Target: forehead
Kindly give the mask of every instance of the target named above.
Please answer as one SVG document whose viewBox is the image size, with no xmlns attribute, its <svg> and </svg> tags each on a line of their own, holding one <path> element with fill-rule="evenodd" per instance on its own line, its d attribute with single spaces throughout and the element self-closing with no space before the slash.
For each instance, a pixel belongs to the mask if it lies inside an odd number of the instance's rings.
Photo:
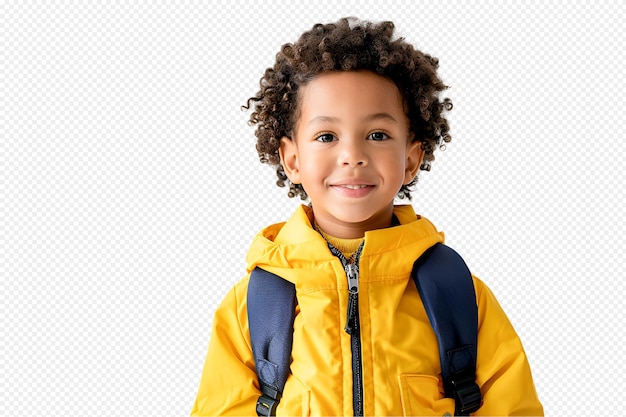
<svg viewBox="0 0 626 417">
<path fill-rule="evenodd" d="M 344 71 L 342 72 L 331 72 L 321 74 L 301 88 L 300 95 L 299 111 L 300 121 L 318 117 L 365 117 L 383 112 L 389 113 L 395 117 L 402 118 L 406 117 L 402 95 L 393 81 L 369 71 Z"/>
<path fill-rule="evenodd" d="M 387 78 L 369 71 L 335 71 L 320 74 L 301 88 L 301 99 L 304 101 L 321 100 L 334 100 L 352 97 L 355 101 L 359 99 L 371 99 L 382 100 L 386 102 L 395 102 L 392 104 L 402 104 L 402 96 L 394 82 Z"/>
</svg>

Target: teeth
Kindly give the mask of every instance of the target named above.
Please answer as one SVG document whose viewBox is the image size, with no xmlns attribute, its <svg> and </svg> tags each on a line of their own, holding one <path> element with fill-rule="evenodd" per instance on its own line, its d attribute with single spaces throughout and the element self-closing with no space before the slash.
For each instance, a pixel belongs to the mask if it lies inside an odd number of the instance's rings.
<svg viewBox="0 0 626 417">
<path fill-rule="evenodd" d="M 343 187 L 350 189 L 356 190 L 357 189 L 365 188 L 368 186 L 366 185 L 343 185 Z"/>
</svg>

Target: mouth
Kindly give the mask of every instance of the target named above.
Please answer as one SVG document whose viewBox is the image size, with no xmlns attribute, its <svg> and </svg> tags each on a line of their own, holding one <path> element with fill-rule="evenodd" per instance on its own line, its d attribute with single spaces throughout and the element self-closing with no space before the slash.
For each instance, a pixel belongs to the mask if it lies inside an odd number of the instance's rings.
<svg viewBox="0 0 626 417">
<path fill-rule="evenodd" d="M 345 197 L 352 198 L 359 198 L 364 197 L 370 193 L 374 189 L 374 185 L 368 184 L 336 184 L 331 186 L 332 190 L 333 189 L 341 195 Z"/>
<path fill-rule="evenodd" d="M 340 184 L 334 186 L 339 187 L 346 188 L 352 190 L 356 190 L 365 188 L 370 187 L 370 185 L 364 184 L 353 185 L 349 184 Z"/>
</svg>

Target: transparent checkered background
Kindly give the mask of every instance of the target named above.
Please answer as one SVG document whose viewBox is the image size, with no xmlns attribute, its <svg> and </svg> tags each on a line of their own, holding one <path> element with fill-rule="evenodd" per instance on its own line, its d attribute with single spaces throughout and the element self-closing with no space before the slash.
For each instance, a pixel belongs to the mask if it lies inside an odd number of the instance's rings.
<svg viewBox="0 0 626 417">
<path fill-rule="evenodd" d="M 351 0 L 314 2 L 191 1 L 171 2 L 56 2 L 2 1 L 1 6 L 1 238 L 1 414 L 8 416 L 47 415 L 111 415 L 180 416 L 189 414 L 196 392 L 208 342 L 213 311 L 227 290 L 244 274 L 244 255 L 253 236 L 262 226 L 288 218 L 298 202 L 287 199 L 285 190 L 275 187 L 273 170 L 256 162 L 253 132 L 239 106 L 257 91 L 258 80 L 281 46 L 315 24 L 353 15 L 366 19 L 394 21 L 400 33 L 422 50 L 437 56 L 455 108 L 451 114 L 453 142 L 439 154 L 431 172 L 422 175 L 413 205 L 447 234 L 448 243 L 461 252 L 473 271 L 493 289 L 521 336 L 530 359 L 538 392 L 549 415 L 613 413 L 623 411 L 624 355 L 624 206 L 624 7 L 620 1 L 582 1 L 368 2 Z"/>
</svg>

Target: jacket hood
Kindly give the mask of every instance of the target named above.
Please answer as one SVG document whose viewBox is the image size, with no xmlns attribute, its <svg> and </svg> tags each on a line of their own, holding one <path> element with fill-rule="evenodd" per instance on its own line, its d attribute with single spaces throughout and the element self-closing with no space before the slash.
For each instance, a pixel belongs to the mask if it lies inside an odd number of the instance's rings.
<svg viewBox="0 0 626 417">
<path fill-rule="evenodd" d="M 248 273 L 257 266 L 292 282 L 298 287 L 307 286 L 307 281 L 312 274 L 302 274 L 303 268 L 311 272 L 332 269 L 343 271 L 340 261 L 331 253 L 325 240 L 313 227 L 313 210 L 309 207 L 301 205 L 288 221 L 272 225 L 262 230 L 253 240 L 246 259 Z M 436 229 L 430 221 L 416 214 L 410 205 L 394 206 L 394 213 L 401 225 L 365 232 L 365 242 L 361 257 L 361 268 L 383 260 L 390 269 L 407 268 L 409 273 L 412 265 L 406 265 L 406 257 L 416 259 L 426 250 L 435 244 L 444 240 L 444 235 Z M 397 252 L 397 256 L 388 256 L 390 252 Z M 397 258 L 399 265 L 392 265 Z"/>
</svg>

